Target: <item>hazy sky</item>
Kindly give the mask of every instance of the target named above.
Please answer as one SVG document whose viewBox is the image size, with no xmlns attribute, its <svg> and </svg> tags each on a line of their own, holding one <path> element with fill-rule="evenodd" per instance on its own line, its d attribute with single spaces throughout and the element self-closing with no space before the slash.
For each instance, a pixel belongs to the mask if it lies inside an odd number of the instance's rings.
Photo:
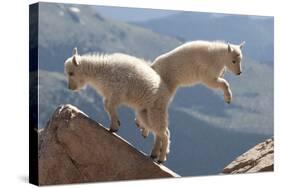
<svg viewBox="0 0 281 188">
<path fill-rule="evenodd" d="M 155 19 L 179 13 L 185 11 L 167 10 L 154 9 L 136 8 L 121 7 L 107 6 L 95 6 L 95 10 L 97 11 L 104 16 L 107 17 L 115 18 L 115 19 L 127 22 L 137 22 L 146 21 L 151 19 Z M 231 14 L 213 13 L 208 14 L 210 15 L 202 13 L 202 15 L 208 16 L 221 17 L 228 15 L 232 15 Z M 248 17 L 255 19 L 266 19 L 269 17 L 265 16 L 255 16 L 253 15 Z"/>
</svg>

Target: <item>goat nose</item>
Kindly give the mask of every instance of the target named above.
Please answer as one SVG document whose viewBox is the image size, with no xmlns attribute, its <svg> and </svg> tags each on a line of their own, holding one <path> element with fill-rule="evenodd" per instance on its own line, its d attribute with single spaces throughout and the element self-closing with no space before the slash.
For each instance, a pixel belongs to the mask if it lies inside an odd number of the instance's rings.
<svg viewBox="0 0 281 188">
<path fill-rule="evenodd" d="M 238 75 L 241 75 L 242 73 L 243 72 L 239 72 Z"/>
</svg>

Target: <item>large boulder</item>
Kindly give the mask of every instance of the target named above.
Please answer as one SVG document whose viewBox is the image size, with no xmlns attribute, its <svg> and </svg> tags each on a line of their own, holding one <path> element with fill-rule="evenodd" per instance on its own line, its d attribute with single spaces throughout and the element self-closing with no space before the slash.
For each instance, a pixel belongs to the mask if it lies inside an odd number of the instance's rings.
<svg viewBox="0 0 281 188">
<path fill-rule="evenodd" d="M 224 174 L 228 174 L 247 173 L 260 172 L 269 171 L 273 171 L 274 169 L 274 140 L 275 139 L 271 138 L 255 146 L 251 149 L 249 150 L 245 153 L 240 156 L 224 168 L 223 171 Z"/>
<path fill-rule="evenodd" d="M 62 184 L 89 182 L 124 180 L 143 179 L 157 178 L 178 177 L 178 175 L 165 167 L 156 163 L 143 153 L 134 148 L 132 145 L 117 135 L 111 133 L 101 125 L 91 119 L 77 108 L 70 105 L 63 105 L 56 110 L 45 129 L 39 133 L 39 185 Z"/>
</svg>

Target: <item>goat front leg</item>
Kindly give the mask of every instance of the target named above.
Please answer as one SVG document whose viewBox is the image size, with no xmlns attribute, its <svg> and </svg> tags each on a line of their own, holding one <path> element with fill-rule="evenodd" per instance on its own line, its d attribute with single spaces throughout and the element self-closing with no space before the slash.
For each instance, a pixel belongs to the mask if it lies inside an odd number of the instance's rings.
<svg viewBox="0 0 281 188">
<path fill-rule="evenodd" d="M 104 99 L 104 103 L 105 109 L 109 116 L 111 122 L 110 127 L 110 132 L 116 132 L 118 131 L 120 126 L 120 122 L 117 115 L 116 110 L 117 106 L 118 106 L 114 100 L 110 99 L 106 99 L 108 98 Z"/>
<path fill-rule="evenodd" d="M 229 104 L 232 100 L 232 94 L 229 83 L 223 78 L 219 78 L 221 77 L 215 79 L 209 80 L 208 79 L 207 84 L 209 87 L 216 88 L 221 88 L 219 89 L 223 90 L 224 94 L 224 101 Z"/>
<path fill-rule="evenodd" d="M 149 134 L 149 130 L 147 129 L 148 121 L 147 113 L 147 109 L 143 109 L 138 111 L 137 110 L 135 122 L 137 126 L 140 130 L 143 137 L 146 138 Z"/>
</svg>

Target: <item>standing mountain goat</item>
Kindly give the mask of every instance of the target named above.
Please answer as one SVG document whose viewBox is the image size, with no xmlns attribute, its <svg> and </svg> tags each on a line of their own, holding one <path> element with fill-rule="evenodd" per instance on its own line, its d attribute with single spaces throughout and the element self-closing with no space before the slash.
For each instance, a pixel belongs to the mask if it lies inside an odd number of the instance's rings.
<svg viewBox="0 0 281 188">
<path fill-rule="evenodd" d="M 230 71 L 238 76 L 242 73 L 241 66 L 241 61 L 243 56 L 241 50 L 245 42 L 242 42 L 240 45 L 228 44 L 222 42 L 194 41 L 184 44 L 165 54 L 161 55 L 153 62 L 152 67 L 161 77 L 167 85 L 170 91 L 174 93 L 178 87 L 193 85 L 197 83 L 202 83 L 210 88 L 219 88 L 223 90 L 225 102 L 230 103 L 232 99 L 232 94 L 229 83 L 223 78 L 225 69 L 231 70 Z"/>
<path fill-rule="evenodd" d="M 135 109 L 137 122 L 145 129 L 147 133 L 150 131 L 154 133 L 155 143 L 151 155 L 152 158 L 157 158 L 160 163 L 166 160 L 166 155 L 169 151 L 169 143 L 168 116 L 167 110 L 171 94 L 159 75 L 143 60 L 123 54 L 101 55 L 78 55 L 76 47 L 74 48 L 72 57 L 68 58 L 65 62 L 65 73 L 68 78 L 68 87 L 72 90 L 79 90 L 88 84 L 94 87 L 99 94 L 103 97 L 104 106 L 111 120 L 110 129 L 111 132 L 115 132 L 119 129 L 120 123 L 116 111 L 118 106 L 123 104 Z M 144 130 L 144 135 L 146 134 Z"/>
</svg>

